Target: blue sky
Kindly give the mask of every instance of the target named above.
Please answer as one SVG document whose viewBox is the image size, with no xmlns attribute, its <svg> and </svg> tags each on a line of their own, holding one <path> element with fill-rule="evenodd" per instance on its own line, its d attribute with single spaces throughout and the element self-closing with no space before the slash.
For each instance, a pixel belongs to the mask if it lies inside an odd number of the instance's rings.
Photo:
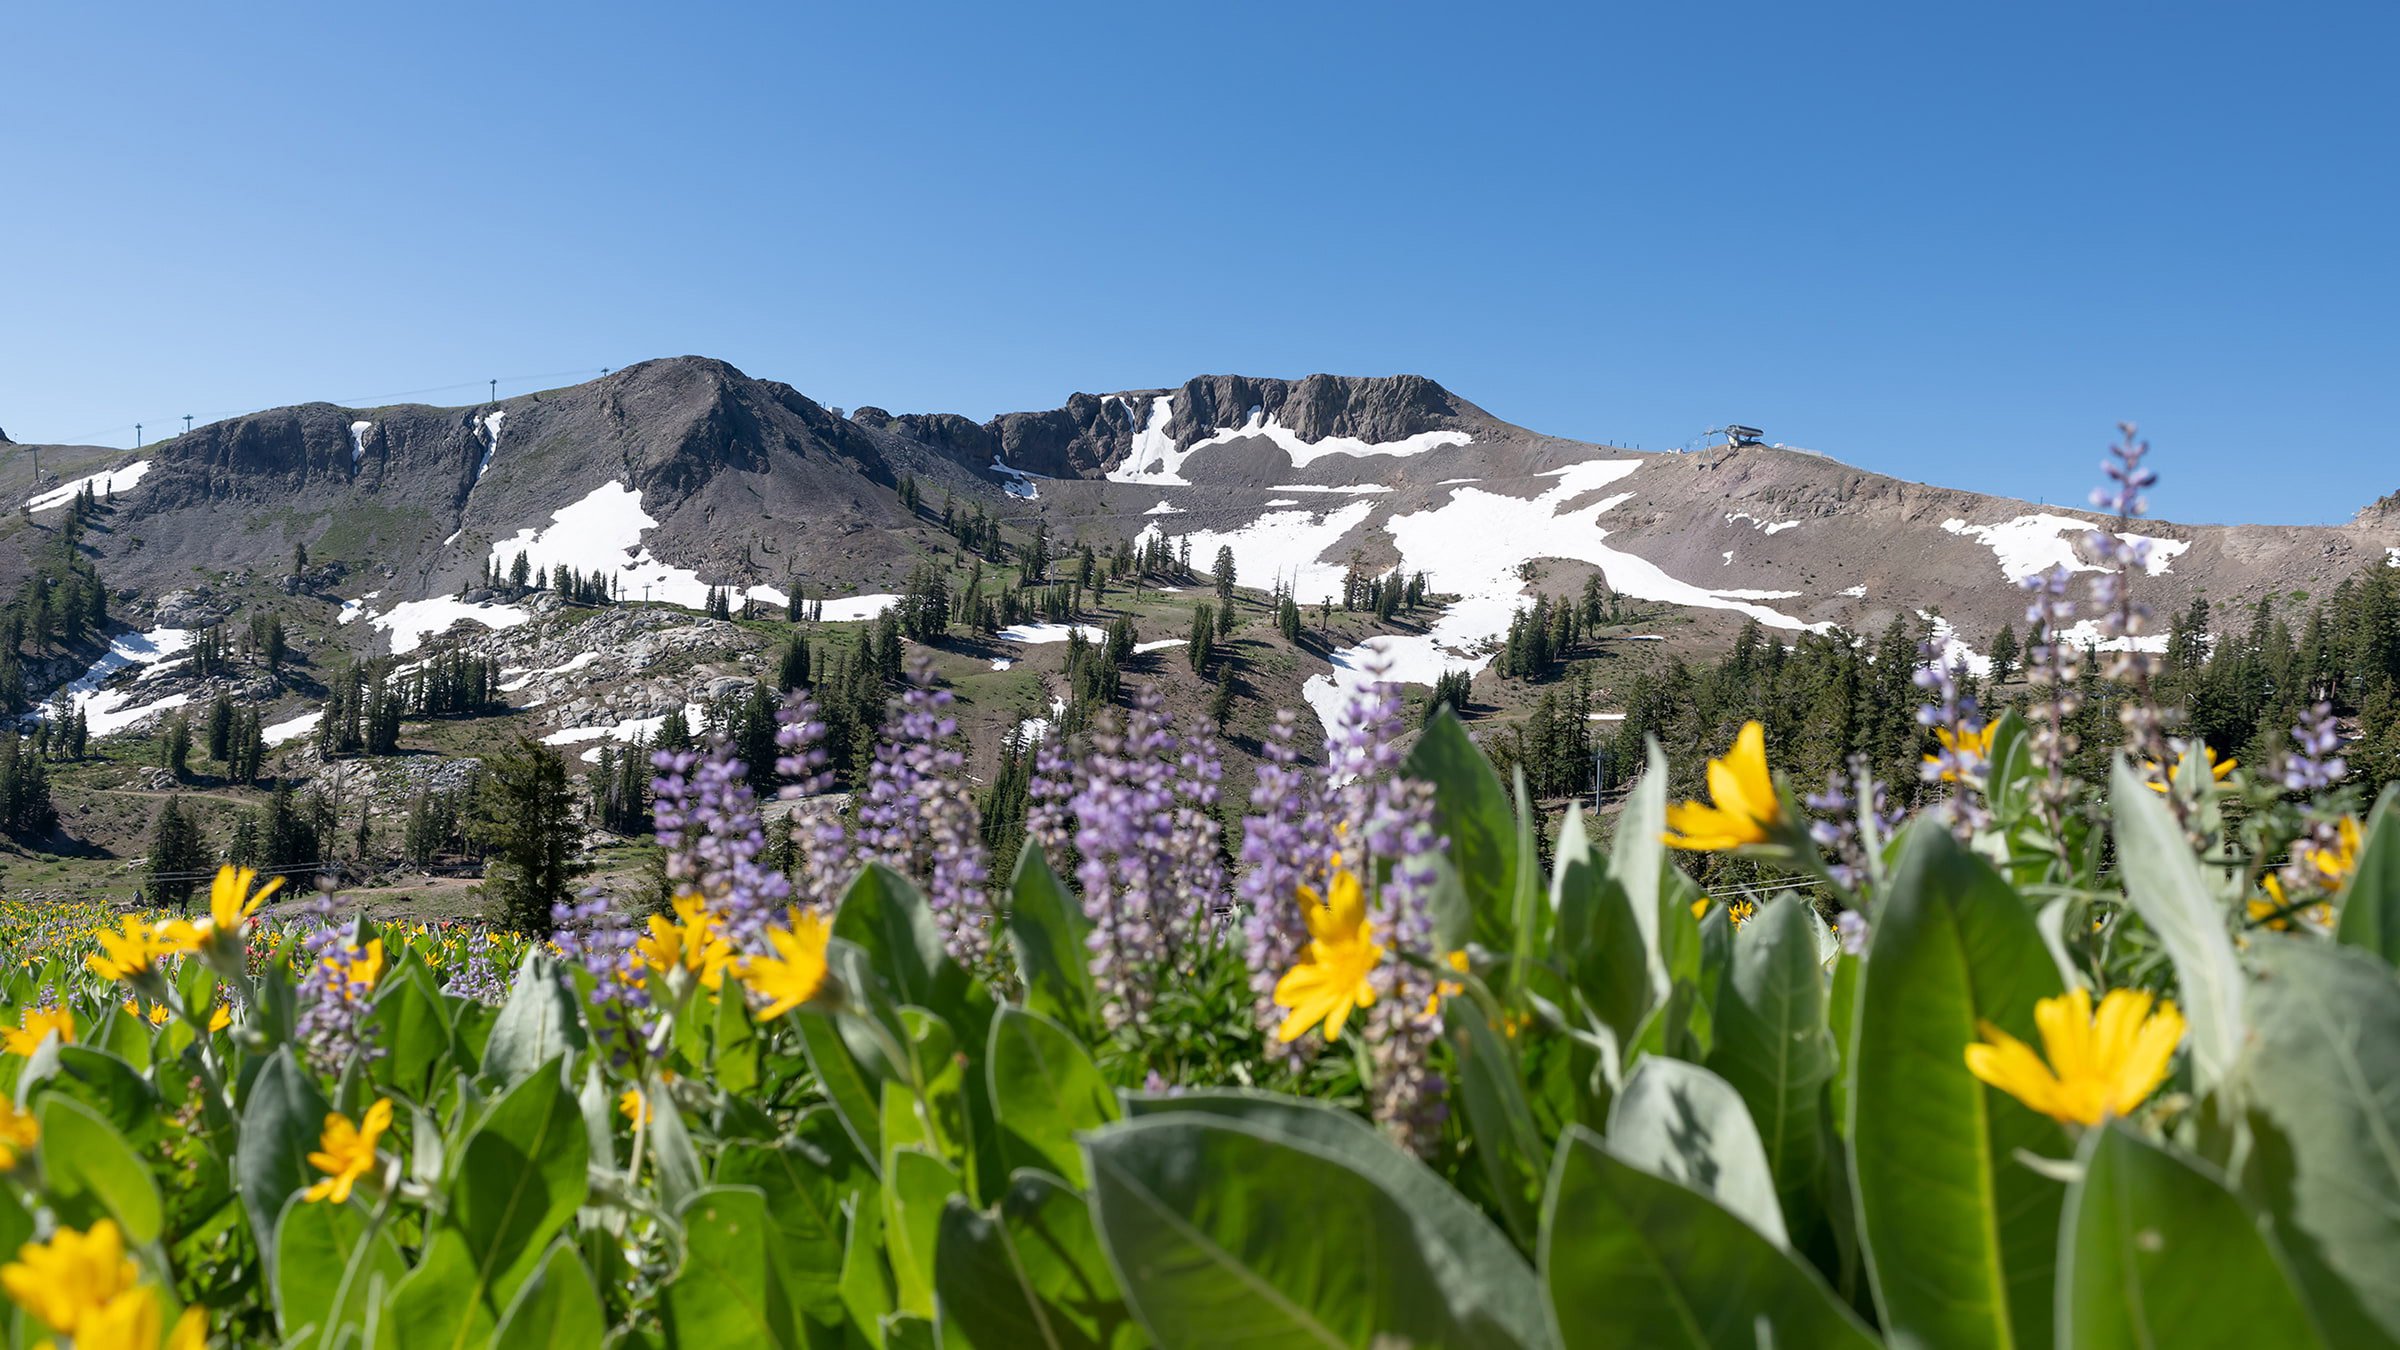
<svg viewBox="0 0 2400 1350">
<path fill-rule="evenodd" d="M 2400 421 L 2389 62 L 2400 28 L 2390 5 L 794 6 L 796 5 L 12 6 L 0 12 L 0 425 L 18 440 L 131 442 L 133 421 L 150 427 L 315 398 L 365 402 L 503 376 L 503 394 L 659 354 L 709 353 L 833 404 L 988 414 L 1207 373 L 1425 373 L 1509 420 L 1562 435 L 1667 447 L 1732 418 L 1876 471 L 2053 502 L 2081 500 L 2117 418 L 2137 418 L 2157 445 L 2159 513 L 2186 520 L 2339 521 L 2400 482 L 2387 430 Z"/>
</svg>

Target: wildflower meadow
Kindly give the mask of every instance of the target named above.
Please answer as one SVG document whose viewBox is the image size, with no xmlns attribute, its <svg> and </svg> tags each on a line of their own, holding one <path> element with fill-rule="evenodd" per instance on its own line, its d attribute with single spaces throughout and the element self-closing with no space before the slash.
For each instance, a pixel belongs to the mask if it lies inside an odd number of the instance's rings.
<svg viewBox="0 0 2400 1350">
<path fill-rule="evenodd" d="M 2400 1335 L 2400 805 L 2359 800 L 2328 713 L 2311 713 L 2277 763 L 2236 763 L 2176 738 L 2177 712 L 2148 696 L 2140 550 L 2115 531 L 2088 592 L 2063 570 L 2030 580 L 2035 697 L 1990 717 L 1936 659 L 1923 669 L 1926 805 L 1902 816 L 1862 767 L 1792 783 L 1759 723 L 1727 728 L 1699 800 L 1672 802 L 1661 752 L 1605 821 L 1574 806 L 1552 825 L 1446 710 L 1417 725 L 1391 684 L 1369 685 L 1319 746 L 1286 714 L 1247 802 L 1224 802 L 1217 743 L 1140 689 L 1086 737 L 1039 746 L 1024 845 L 1004 873 L 987 853 L 944 690 L 920 684 L 899 700 L 856 797 L 826 792 L 822 723 L 804 694 L 786 704 L 777 743 L 784 801 L 760 801 L 730 745 L 659 755 L 655 791 L 671 904 L 648 914 L 598 896 L 560 906 L 539 936 L 370 922 L 321 894 L 298 917 L 261 918 L 278 885 L 227 867 L 200 914 L 0 914 L 0 1248 L 9 1346 L 694 1347 L 2028 1347 L 2389 1346 Z M 2118 690 L 2123 746 L 2104 782 L 2066 770 L 2087 662 Z M 1680 865 L 1701 853 L 1740 855 L 1782 879 L 1708 893 Z M 2131 443 L 2115 457 L 2106 509 L 2130 521 L 2151 475 Z M 798 832 L 797 866 L 770 863 L 782 830 Z"/>
</svg>

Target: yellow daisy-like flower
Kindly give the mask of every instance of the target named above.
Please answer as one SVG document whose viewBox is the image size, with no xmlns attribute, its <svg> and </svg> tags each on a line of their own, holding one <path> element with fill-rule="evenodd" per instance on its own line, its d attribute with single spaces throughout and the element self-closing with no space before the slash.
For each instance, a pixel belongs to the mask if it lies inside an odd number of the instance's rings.
<svg viewBox="0 0 2400 1350">
<path fill-rule="evenodd" d="M 202 944 L 238 942 L 251 917 L 285 883 L 282 877 L 273 878 L 253 893 L 250 888 L 257 875 L 253 869 L 228 864 L 221 868 L 212 882 L 210 900 L 210 917 L 196 931 Z"/>
<path fill-rule="evenodd" d="M 1667 808 L 1665 841 L 1669 846 L 1696 851 L 1720 851 L 1767 841 L 1781 818 L 1781 808 L 1766 761 L 1763 724 L 1752 720 L 1743 726 L 1727 756 L 1707 762 L 1707 781 L 1712 800 L 1710 804 L 1688 801 Z"/>
<path fill-rule="evenodd" d="M 2192 759 L 2193 749 L 2188 747 L 2180 751 L 2172 774 L 2163 772 L 2156 761 L 2144 761 L 2143 766 L 2145 781 L 2152 791 L 2163 794 L 2169 791 L 2173 779 L 2181 776 L 2184 766 Z M 2221 784 L 2238 766 L 2238 760 L 2228 758 L 2220 761 L 2214 749 L 2204 744 L 2197 747 L 2205 756 L 2212 781 Z"/>
<path fill-rule="evenodd" d="M 326 967 L 339 977 L 337 988 L 343 1000 L 354 1002 L 371 994 L 378 984 L 385 967 L 385 949 L 381 938 L 369 939 L 364 949 L 345 946 L 331 950 L 323 959 Z"/>
<path fill-rule="evenodd" d="M 186 1308 L 163 1343 L 160 1338 L 162 1316 L 158 1294 L 145 1286 L 125 1291 L 85 1319 L 74 1337 L 75 1350 L 205 1350 L 207 1325 L 205 1311 L 197 1306 Z"/>
<path fill-rule="evenodd" d="M 763 1019 L 773 1019 L 816 998 L 827 983 L 828 972 L 826 956 L 831 927 L 818 915 L 796 908 L 788 909 L 788 925 L 770 926 L 764 934 L 772 955 L 744 957 L 734 968 L 738 979 L 750 992 L 768 1001 L 758 1015 Z"/>
<path fill-rule="evenodd" d="M 0 1029 L 0 1042 L 9 1054 L 24 1057 L 32 1055 L 49 1035 L 55 1033 L 62 1045 L 74 1043 L 76 1036 L 76 1024 L 72 1010 L 63 1006 L 50 1008 L 28 1007 L 21 1014 L 19 1027 Z"/>
<path fill-rule="evenodd" d="M 146 1019 L 153 1027 L 162 1026 L 173 1016 L 165 1004 L 154 1003 L 149 1005 L 145 1014 Z"/>
<path fill-rule="evenodd" d="M 1736 928 L 1742 926 L 1754 916 L 1756 909 L 1755 901 L 1743 900 L 1734 902 L 1728 905 L 1728 917 Z"/>
<path fill-rule="evenodd" d="M 1387 950 L 1372 940 L 1372 925 L 1367 916 L 1364 889 L 1358 877 L 1344 867 L 1333 871 L 1325 897 L 1309 886 L 1299 887 L 1298 898 L 1312 939 L 1296 965 L 1282 976 L 1272 993 L 1275 1005 L 1289 1010 L 1277 1033 L 1279 1042 L 1289 1043 L 1322 1022 L 1326 1041 L 1335 1042 L 1352 1011 L 1373 1005 L 1376 995 L 1369 978 Z"/>
<path fill-rule="evenodd" d="M 308 1163 L 328 1175 L 305 1191 L 304 1200 L 311 1203 L 329 1199 L 336 1204 L 347 1203 L 356 1182 L 375 1168 L 377 1156 L 376 1143 L 391 1123 L 394 1109 L 390 1098 L 380 1098 L 364 1112 L 357 1126 L 341 1113 L 329 1113 L 324 1121 L 319 1152 L 308 1154 Z"/>
<path fill-rule="evenodd" d="M 46 1243 L 28 1243 L 20 1249 L 16 1261 L 0 1268 L 0 1285 L 14 1302 L 48 1325 L 54 1332 L 81 1337 L 82 1330 L 121 1295 L 138 1287 L 139 1269 L 126 1254 L 122 1234 L 113 1220 L 101 1219 L 85 1232 L 62 1228 Z"/>
<path fill-rule="evenodd" d="M 222 1001 L 213 1006 L 207 1025 L 207 1030 L 212 1034 L 224 1031 L 231 1025 L 232 1017 L 230 1006 Z"/>
<path fill-rule="evenodd" d="M 40 1135 L 39 1120 L 30 1112 L 19 1111 L 11 1101 L 0 1095 L 0 1172 L 14 1169 L 22 1154 L 38 1144 Z"/>
<path fill-rule="evenodd" d="M 2038 1003 L 2034 1015 L 2044 1045 L 2042 1054 L 1988 1023 L 1981 1025 L 1982 1042 L 1965 1047 L 1965 1063 L 1975 1078 L 2012 1096 L 2030 1108 L 2064 1122 L 2093 1126 L 2108 1118 L 2127 1115 L 2149 1097 L 2166 1078 L 2173 1055 L 2185 1032 L 2184 1020 L 2171 1002 L 2156 1003 L 2148 992 L 2120 989 L 2105 994 L 2095 1015 L 2088 990 L 2078 988 Z"/>
<path fill-rule="evenodd" d="M 718 921 L 698 894 L 688 892 L 673 901 L 674 922 L 655 914 L 648 921 L 649 932 L 633 949 L 647 967 L 663 974 L 680 968 L 696 976 L 703 987 L 713 991 L 720 987 L 725 969 L 734 957 L 730 946 L 719 931 Z"/>
<path fill-rule="evenodd" d="M 2298 860 L 2329 892 L 2337 892 L 2345 888 L 2356 873 L 2362 838 L 2360 821 L 2354 816 L 2345 816 L 2337 825 L 2337 844 L 2330 848 L 2311 845 L 2300 852 Z"/>
<path fill-rule="evenodd" d="M 181 920 L 168 920 L 146 925 L 135 915 L 126 915 L 119 930 L 98 930 L 94 935 L 102 950 L 86 957 L 87 967 L 107 980 L 129 980 L 151 973 L 162 958 L 192 951 L 197 941 L 197 931 Z"/>
<path fill-rule="evenodd" d="M 1988 762 L 1998 722 L 1988 723 L 1978 731 L 1960 734 L 1945 726 L 1934 726 L 1933 734 L 1937 742 L 1956 759 L 1971 758 Z M 1957 782 L 1957 773 L 1954 768 L 1941 770 L 1940 779 L 1945 782 Z M 1942 764 L 1943 757 L 1937 755 L 1924 755 L 1923 761 L 1928 767 Z"/>
<path fill-rule="evenodd" d="M 655 1111 L 643 1090 L 637 1086 L 625 1090 L 620 1096 L 618 1103 L 619 1112 L 637 1126 L 646 1126 L 655 1118 Z"/>
</svg>

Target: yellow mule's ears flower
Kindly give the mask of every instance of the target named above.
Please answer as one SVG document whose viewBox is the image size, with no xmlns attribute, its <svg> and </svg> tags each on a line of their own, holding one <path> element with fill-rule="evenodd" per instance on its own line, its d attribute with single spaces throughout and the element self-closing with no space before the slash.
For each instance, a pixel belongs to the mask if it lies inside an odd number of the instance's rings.
<svg viewBox="0 0 2400 1350">
<path fill-rule="evenodd" d="M 393 1103 L 387 1098 L 373 1102 L 356 1126 L 341 1113 L 328 1113 L 323 1126 L 319 1151 L 308 1155 L 309 1164 L 328 1175 L 304 1192 L 306 1202 L 329 1200 L 339 1205 L 348 1201 L 355 1183 L 374 1168 L 377 1155 L 376 1144 L 393 1119 Z"/>
<path fill-rule="evenodd" d="M 94 935 L 102 951 L 86 957 L 87 967 L 107 980 L 129 980 L 150 973 L 162 958 L 194 950 L 198 939 L 197 931 L 180 920 L 162 921 L 154 925 L 143 923 L 139 916 L 125 915 L 120 930 L 101 930 Z"/>
<path fill-rule="evenodd" d="M 2152 791 L 2163 794 L 2169 791 L 2174 779 L 2180 777 L 2185 766 L 2193 758 L 2193 748 L 2185 748 L 2179 754 L 2172 772 L 2163 771 L 2157 762 L 2145 760 L 2143 766 L 2145 781 Z M 2230 758 L 2220 761 L 2214 749 L 2203 743 L 2196 748 L 2204 754 L 2212 782 L 2221 784 L 2238 766 L 2238 760 Z"/>
<path fill-rule="evenodd" d="M 32 1112 L 19 1111 L 9 1099 L 0 1095 L 0 1171 L 13 1170 L 23 1153 L 38 1145 L 40 1134 L 39 1120 Z"/>
<path fill-rule="evenodd" d="M 682 969 L 697 977 L 702 986 L 713 991 L 720 988 L 724 971 L 733 959 L 733 950 L 718 930 L 717 921 L 698 894 L 688 892 L 673 901 L 674 922 L 654 914 L 648 921 L 649 934 L 637 943 L 634 950 L 646 966 L 661 973 Z"/>
<path fill-rule="evenodd" d="M 62 1228 L 46 1243 L 29 1243 L 20 1249 L 16 1261 L 0 1268 L 0 1285 L 14 1302 L 47 1324 L 54 1332 L 77 1336 L 121 1295 L 138 1287 L 139 1270 L 126 1253 L 121 1233 L 113 1220 L 101 1219 L 85 1232 Z"/>
<path fill-rule="evenodd" d="M 22 1012 L 19 1026 L 14 1028 L 0 1028 L 0 1044 L 9 1054 L 24 1057 L 32 1055 L 49 1035 L 55 1032 L 62 1045 L 74 1043 L 76 1035 L 76 1023 L 71 1009 L 61 1006 L 50 1008 L 30 1007 Z"/>
<path fill-rule="evenodd" d="M 735 969 L 738 978 L 750 992 L 768 1000 L 758 1015 L 762 1020 L 777 1017 L 816 998 L 827 984 L 827 948 L 831 930 L 823 919 L 813 913 L 794 908 L 787 910 L 788 924 L 768 927 L 765 937 L 772 955 L 744 957 Z"/>
<path fill-rule="evenodd" d="M 250 888 L 257 875 L 253 869 L 228 864 L 220 869 L 212 883 L 210 901 L 210 915 L 205 935 L 212 940 L 230 940 L 238 937 L 249 920 L 266 900 L 283 885 L 283 878 L 275 877 L 253 894 Z"/>
<path fill-rule="evenodd" d="M 1998 726 L 1997 721 L 1986 724 L 1978 731 L 1961 734 L 1955 732 L 1948 726 L 1933 727 L 1933 734 L 1938 744 L 1957 758 L 1972 758 L 1988 762 Z M 1941 781 L 1954 782 L 1958 778 L 1955 768 L 1943 770 L 1940 774 Z M 1942 764 L 1942 756 L 1925 754 L 1922 761 L 1929 766 Z"/>
<path fill-rule="evenodd" d="M 1707 762 L 1707 782 L 1712 801 L 1709 805 L 1690 801 L 1667 807 L 1665 841 L 1670 846 L 1697 851 L 1718 851 L 1767 841 L 1781 818 L 1781 809 L 1766 759 L 1762 724 L 1753 720 L 1743 726 L 1727 756 Z"/>
<path fill-rule="evenodd" d="M 1370 977 L 1387 950 L 1372 940 L 1372 925 L 1367 916 L 1363 885 L 1356 875 L 1345 869 L 1334 871 L 1323 899 L 1313 888 L 1302 886 L 1297 891 L 1311 940 L 1298 963 L 1281 977 L 1272 993 L 1275 1005 L 1289 1010 L 1277 1033 L 1278 1041 L 1288 1043 L 1322 1022 L 1327 1042 L 1336 1042 L 1352 1011 L 1374 1005 L 1376 995 Z"/>
<path fill-rule="evenodd" d="M 2090 1125 L 2131 1113 L 2166 1079 L 2173 1054 L 2184 1034 L 2185 1022 L 2171 1002 L 2158 1003 L 2154 1014 L 2152 994 L 2122 989 L 2107 992 L 2095 1015 L 2088 990 L 2077 988 L 2062 996 L 2041 1000 L 2034 1011 L 2043 1044 L 2042 1054 L 1988 1023 L 1981 1027 L 1982 1042 L 1965 1047 L 1966 1066 L 1977 1079 L 2012 1096 L 2031 1109 L 2063 1122 Z"/>
</svg>

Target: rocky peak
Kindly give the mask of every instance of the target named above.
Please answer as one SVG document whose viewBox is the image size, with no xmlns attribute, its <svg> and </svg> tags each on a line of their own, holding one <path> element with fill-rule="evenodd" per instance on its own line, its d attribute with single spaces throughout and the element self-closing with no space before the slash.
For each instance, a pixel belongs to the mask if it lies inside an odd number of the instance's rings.
<svg viewBox="0 0 2400 1350">
<path fill-rule="evenodd" d="M 2400 525 L 2400 491 L 2395 491 L 2378 499 L 2360 511 L 2356 519 L 2356 524 L 2372 526 L 2387 526 Z"/>
</svg>

